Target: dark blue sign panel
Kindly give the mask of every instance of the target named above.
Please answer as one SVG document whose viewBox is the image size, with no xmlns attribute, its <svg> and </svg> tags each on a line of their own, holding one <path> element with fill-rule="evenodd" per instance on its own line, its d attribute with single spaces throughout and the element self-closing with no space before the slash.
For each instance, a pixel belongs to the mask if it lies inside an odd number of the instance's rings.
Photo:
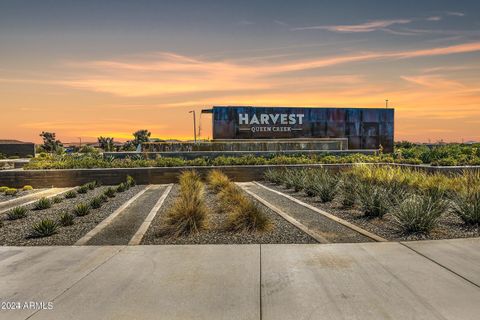
<svg viewBox="0 0 480 320">
<path fill-rule="evenodd" d="M 349 149 L 378 149 L 381 145 L 387 153 L 393 151 L 394 137 L 394 109 L 346 108 L 305 108 L 237 106 L 232 107 L 216 106 L 213 110 L 213 139 L 273 139 L 296 138 L 348 138 L 349 144 Z"/>
</svg>

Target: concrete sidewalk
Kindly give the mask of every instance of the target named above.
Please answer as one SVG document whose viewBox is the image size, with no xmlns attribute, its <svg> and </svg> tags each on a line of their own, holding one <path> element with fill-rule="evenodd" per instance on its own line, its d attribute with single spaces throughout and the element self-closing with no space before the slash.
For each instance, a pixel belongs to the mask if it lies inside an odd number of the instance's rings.
<svg viewBox="0 0 480 320">
<path fill-rule="evenodd" d="M 0 247 L 0 301 L 5 302 L 45 302 L 45 309 L 52 302 L 53 310 L 0 310 L 0 319 L 326 319 L 477 319 L 480 312 L 480 291 L 478 275 L 480 271 L 480 239 L 464 239 L 420 242 L 307 245 L 241 245 L 64 247 Z"/>
</svg>

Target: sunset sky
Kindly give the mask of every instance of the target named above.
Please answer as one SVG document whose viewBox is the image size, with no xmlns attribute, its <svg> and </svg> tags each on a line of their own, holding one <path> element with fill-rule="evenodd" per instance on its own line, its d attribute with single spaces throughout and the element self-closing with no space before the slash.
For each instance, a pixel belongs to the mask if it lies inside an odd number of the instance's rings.
<svg viewBox="0 0 480 320">
<path fill-rule="evenodd" d="M 140 1 L 0 0 L 0 138 L 40 142 L 40 131 L 54 131 L 62 142 L 95 141 L 97 136 L 112 136 L 119 140 L 130 139 L 132 131 L 149 128 L 153 137 L 192 139 L 192 115 L 187 112 L 217 105 L 303 106 L 332 107 L 385 107 L 385 99 L 396 109 L 395 140 L 426 141 L 480 140 L 480 1 L 318 1 L 239 1 Z M 211 137 L 210 116 L 202 115 L 202 138 Z"/>
</svg>

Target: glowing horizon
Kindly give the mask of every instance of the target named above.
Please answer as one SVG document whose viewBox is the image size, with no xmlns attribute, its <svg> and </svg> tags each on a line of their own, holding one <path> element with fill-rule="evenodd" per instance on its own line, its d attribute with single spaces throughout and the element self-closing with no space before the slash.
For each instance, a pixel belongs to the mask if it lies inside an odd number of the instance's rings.
<svg viewBox="0 0 480 320">
<path fill-rule="evenodd" d="M 458 142 L 472 140 L 480 141 L 480 53 L 479 4 L 473 1 L 462 1 L 453 5 L 428 0 L 411 10 L 394 3 L 379 5 L 372 2 L 359 9 L 353 1 L 346 13 L 345 6 L 327 5 L 312 1 L 286 3 L 281 6 L 272 0 L 259 4 L 221 1 L 165 3 L 91 2 L 76 6 L 68 0 L 54 7 L 32 1 L 0 4 L 0 70 L 0 105 L 1 115 L 0 138 L 40 142 L 40 131 L 53 131 L 62 142 L 93 141 L 99 136 L 110 136 L 119 141 L 131 140 L 134 130 L 149 129 L 154 137 L 164 139 L 193 139 L 191 109 L 196 111 L 216 105 L 294 106 L 303 107 L 385 107 L 385 98 L 395 110 L 395 139 L 422 142 L 443 140 Z M 202 115 L 202 139 L 211 137 L 211 115 Z"/>
</svg>

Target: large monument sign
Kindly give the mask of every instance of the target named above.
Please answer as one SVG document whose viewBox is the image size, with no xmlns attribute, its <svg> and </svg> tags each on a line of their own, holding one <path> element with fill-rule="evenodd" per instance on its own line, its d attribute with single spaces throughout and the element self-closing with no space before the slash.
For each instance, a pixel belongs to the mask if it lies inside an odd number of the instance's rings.
<svg viewBox="0 0 480 320">
<path fill-rule="evenodd" d="M 297 138 L 348 138 L 349 149 L 378 149 L 381 145 L 386 152 L 393 151 L 394 137 L 394 109 L 354 108 L 303 108 L 281 107 L 228 106 L 215 106 L 211 111 L 213 115 L 213 136 L 214 140 L 223 139 L 274 139 Z"/>
</svg>

